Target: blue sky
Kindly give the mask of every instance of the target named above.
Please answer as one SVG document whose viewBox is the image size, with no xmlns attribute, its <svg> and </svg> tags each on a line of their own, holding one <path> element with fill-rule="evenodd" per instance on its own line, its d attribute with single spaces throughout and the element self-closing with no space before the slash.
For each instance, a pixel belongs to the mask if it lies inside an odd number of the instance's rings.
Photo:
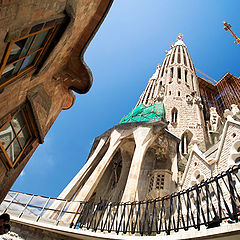
<svg viewBox="0 0 240 240">
<path fill-rule="evenodd" d="M 235 44 L 232 36 L 223 29 L 223 19 L 231 24 L 234 31 L 240 36 L 239 10 L 240 0 L 143 0 L 115 0 L 109 13 L 87 50 L 84 57 L 93 74 L 93 86 L 87 94 L 77 95 L 75 104 L 70 110 L 62 111 L 47 135 L 44 144 L 39 147 L 12 188 L 13 190 L 53 197 L 57 197 L 67 184 L 84 165 L 95 137 L 101 134 L 119 122 L 122 117 L 130 112 L 137 102 L 149 79 L 155 71 L 157 64 L 161 64 L 165 56 L 164 50 L 168 50 L 171 43 L 175 41 L 178 33 L 184 33 L 183 39 L 193 60 L 195 67 L 218 81 L 227 71 L 240 77 L 240 47 Z"/>
</svg>

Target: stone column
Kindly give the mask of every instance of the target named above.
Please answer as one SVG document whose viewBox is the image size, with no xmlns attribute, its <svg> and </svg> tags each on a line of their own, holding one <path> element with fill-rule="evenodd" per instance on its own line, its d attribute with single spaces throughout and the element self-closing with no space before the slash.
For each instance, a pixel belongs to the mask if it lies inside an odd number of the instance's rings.
<svg viewBox="0 0 240 240">
<path fill-rule="evenodd" d="M 121 142 L 120 139 L 121 135 L 118 131 L 114 130 L 111 135 L 110 138 L 110 144 L 108 149 L 104 156 L 99 163 L 93 172 L 83 186 L 79 192 L 74 199 L 74 201 L 88 201 L 91 196 L 92 195 L 100 180 L 104 173 L 112 158 L 116 152 Z M 66 222 L 70 223 L 73 218 L 73 214 L 69 214 L 65 213 L 61 220 L 64 222 Z M 74 202 L 69 206 L 68 211 L 71 212 L 75 212 L 78 210 L 79 204 Z"/>
<path fill-rule="evenodd" d="M 184 134 L 183 138 L 183 142 L 184 146 L 183 145 L 184 154 L 187 154 L 187 147 L 188 149 L 187 142 L 187 134 Z"/>
<path fill-rule="evenodd" d="M 68 201 L 72 199 L 72 198 L 76 193 L 81 185 L 83 180 L 87 173 L 91 170 L 92 166 L 96 159 L 96 158 L 105 144 L 107 139 L 108 138 L 101 138 L 94 152 L 83 167 L 71 181 L 61 193 L 58 197 L 58 199 L 68 200 Z M 51 206 L 50 208 L 53 209 L 59 210 L 63 207 L 64 203 L 64 202 L 55 201 Z M 44 218 L 51 218 L 53 219 L 58 217 L 58 213 L 57 215 L 56 213 L 51 211 L 47 211 L 44 215 Z"/>
<path fill-rule="evenodd" d="M 171 159 L 172 159 L 172 163 L 171 170 L 173 174 L 172 175 L 172 181 L 176 182 L 177 184 L 178 180 L 178 167 L 177 163 L 178 161 L 177 152 L 176 154 L 177 150 L 176 149 L 176 152 L 174 151 L 170 153 Z M 177 148 L 177 146 L 175 147 Z"/>
<path fill-rule="evenodd" d="M 150 144 L 155 140 L 156 136 L 153 135 L 151 127 L 138 127 L 133 133 L 136 145 L 131 165 L 129 172 L 128 178 L 121 202 L 125 202 L 130 201 L 135 201 L 138 184 L 139 177 L 142 164 L 144 156 Z"/>
<path fill-rule="evenodd" d="M 194 89 L 197 93 L 197 96 L 200 96 L 200 93 L 199 86 L 195 72 L 193 70 L 193 85 Z"/>
</svg>

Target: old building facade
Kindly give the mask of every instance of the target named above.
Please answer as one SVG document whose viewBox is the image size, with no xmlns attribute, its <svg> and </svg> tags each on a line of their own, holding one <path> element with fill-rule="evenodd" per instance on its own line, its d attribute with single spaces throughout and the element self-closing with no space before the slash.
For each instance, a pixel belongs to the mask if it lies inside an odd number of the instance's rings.
<svg viewBox="0 0 240 240">
<path fill-rule="evenodd" d="M 63 0 L 47 1 L 4 1 L 0 2 L 0 57 L 1 61 L 0 68 L 0 152 L 0 186 L 1 190 L 0 197 L 1 202 L 39 144 L 43 143 L 44 138 L 61 111 L 70 108 L 74 103 L 75 97 L 73 91 L 81 94 L 85 93 L 90 89 L 92 82 L 91 72 L 83 60 L 83 55 L 90 41 L 98 29 L 112 4 L 111 0 L 104 1 L 100 0 L 67 1 Z"/>
</svg>

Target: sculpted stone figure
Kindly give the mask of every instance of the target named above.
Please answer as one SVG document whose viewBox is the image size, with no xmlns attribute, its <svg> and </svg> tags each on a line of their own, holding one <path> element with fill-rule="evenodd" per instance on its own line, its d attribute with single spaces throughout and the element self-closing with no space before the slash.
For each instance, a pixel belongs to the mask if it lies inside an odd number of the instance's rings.
<svg viewBox="0 0 240 240">
<path fill-rule="evenodd" d="M 239 115 L 240 113 L 240 111 L 237 105 L 236 104 L 232 104 L 231 106 L 231 110 L 234 116 L 235 115 Z"/>
<path fill-rule="evenodd" d="M 217 132 L 221 124 L 221 119 L 217 112 L 216 113 L 216 108 L 212 107 L 210 109 L 210 130 L 214 132 Z"/>
</svg>

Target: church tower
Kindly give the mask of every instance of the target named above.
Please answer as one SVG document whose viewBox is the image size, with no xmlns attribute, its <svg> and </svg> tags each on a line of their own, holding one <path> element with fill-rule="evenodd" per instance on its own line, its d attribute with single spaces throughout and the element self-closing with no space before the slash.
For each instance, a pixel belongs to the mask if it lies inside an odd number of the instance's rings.
<svg viewBox="0 0 240 240">
<path fill-rule="evenodd" d="M 193 64 L 186 47 L 182 40 L 182 35 L 179 35 L 176 43 L 171 45 L 171 49 L 167 53 L 166 57 L 162 65 L 158 65 L 156 72 L 150 80 L 146 89 L 141 96 L 136 107 L 115 126 L 96 138 L 93 144 L 88 160 L 84 166 L 58 197 L 60 199 L 76 201 L 69 205 L 69 211 L 74 212 L 78 210 L 79 206 L 76 202 L 93 202 L 106 201 L 116 203 L 116 202 L 143 201 L 149 199 L 155 199 L 159 197 L 169 196 L 173 192 L 177 191 L 179 184 L 179 177 L 178 166 L 180 158 L 179 151 L 180 146 L 182 155 L 186 155 L 191 144 L 195 142 L 199 143 L 204 140 L 204 127 L 200 96 Z M 51 208 L 56 209 L 61 209 L 62 205 L 55 202 Z M 64 214 L 62 220 L 68 222 L 71 216 Z M 45 215 L 49 218 L 55 218 L 55 214 L 48 212 Z"/>
<path fill-rule="evenodd" d="M 186 46 L 182 39 L 183 35 L 179 33 L 176 43 L 172 43 L 169 51 L 166 51 L 166 56 L 161 66 L 158 64 L 156 71 L 150 79 L 146 88 L 140 97 L 137 106 L 143 104 L 148 106 L 158 102 L 163 102 L 166 113 L 166 119 L 169 123 L 168 127 L 169 131 L 181 139 L 180 148 L 181 155 L 186 155 L 189 151 L 194 143 L 201 144 L 202 147 L 205 147 L 206 141 L 206 135 L 204 118 L 198 83 L 193 62 L 189 54 Z"/>
</svg>

